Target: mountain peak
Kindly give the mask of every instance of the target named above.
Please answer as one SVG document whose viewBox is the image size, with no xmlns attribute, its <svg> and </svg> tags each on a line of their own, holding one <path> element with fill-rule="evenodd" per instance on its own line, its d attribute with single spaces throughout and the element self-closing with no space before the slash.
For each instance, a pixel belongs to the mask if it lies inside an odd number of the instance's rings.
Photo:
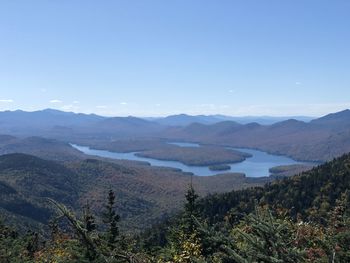
<svg viewBox="0 0 350 263">
<path fill-rule="evenodd" d="M 337 122 L 345 124 L 349 122 L 350 120 L 350 111 L 349 109 L 345 109 L 345 110 L 329 114 L 319 118 L 312 121 L 310 122 L 316 124 L 321 124 L 332 123 Z"/>
</svg>

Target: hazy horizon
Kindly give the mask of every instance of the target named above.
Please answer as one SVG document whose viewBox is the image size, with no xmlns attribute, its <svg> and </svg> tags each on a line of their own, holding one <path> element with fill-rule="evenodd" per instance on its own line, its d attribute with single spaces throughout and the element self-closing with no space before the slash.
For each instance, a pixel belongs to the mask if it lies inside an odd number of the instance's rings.
<svg viewBox="0 0 350 263">
<path fill-rule="evenodd" d="M 346 108 L 340 110 L 336 112 L 329 112 L 323 115 L 314 116 L 310 115 L 274 115 L 227 115 L 218 113 L 208 114 L 193 114 L 185 113 L 181 112 L 167 115 L 144 115 L 146 116 L 138 115 L 107 115 L 99 114 L 92 112 L 87 112 L 72 111 L 60 109 L 50 108 L 45 108 L 33 110 L 26 110 L 18 108 L 19 109 L 10 109 L 0 110 L 0 112 L 14 112 L 18 111 L 29 112 L 37 112 L 51 110 L 56 110 L 62 112 L 68 113 L 83 114 L 93 114 L 104 117 L 133 117 L 149 119 L 166 118 L 164 117 L 175 116 L 183 115 L 192 116 L 205 116 L 210 117 L 208 116 L 216 117 L 214 116 L 220 117 L 220 116 L 224 117 L 243 118 L 277 118 L 275 119 L 282 118 L 290 118 L 294 117 L 299 118 L 318 118 L 329 114 L 336 113 L 341 111 L 350 110 L 350 109 Z"/>
</svg>

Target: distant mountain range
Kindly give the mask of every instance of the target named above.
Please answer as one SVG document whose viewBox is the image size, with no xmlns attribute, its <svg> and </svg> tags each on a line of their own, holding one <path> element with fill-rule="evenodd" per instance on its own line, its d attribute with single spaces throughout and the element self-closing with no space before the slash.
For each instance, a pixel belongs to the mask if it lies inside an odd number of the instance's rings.
<svg viewBox="0 0 350 263">
<path fill-rule="evenodd" d="M 39 111 L 29 112 L 19 110 L 15 111 L 6 111 L 0 112 L 0 134 L 7 134 L 23 136 L 30 136 L 34 135 L 60 137 L 68 136 L 72 134 L 89 134 L 109 136 L 112 134 L 120 136 L 129 135 L 133 134 L 138 135 L 141 133 L 154 132 L 161 129 L 160 124 L 131 116 L 129 117 L 104 117 L 93 114 L 87 114 L 68 112 L 50 109 L 47 109 Z"/>
<path fill-rule="evenodd" d="M 155 123 L 164 126 L 187 126 L 193 123 L 208 124 L 213 124 L 225 121 L 232 121 L 244 124 L 255 122 L 264 125 L 268 125 L 289 119 L 294 119 L 306 122 L 313 120 L 315 118 L 304 116 L 281 117 L 263 116 L 253 116 L 239 117 L 220 115 L 195 115 L 195 116 L 184 114 L 172 115 L 165 117 L 160 117 L 140 118 L 131 116 L 127 117 L 105 117 L 93 114 L 88 114 L 67 112 L 51 109 L 47 109 L 43 110 L 30 112 L 20 110 L 12 111 L 0 111 L 0 132 L 5 132 L 6 130 L 16 133 L 17 128 L 26 128 L 28 131 L 32 129 L 36 131 L 41 130 L 47 130 L 53 127 L 59 128 L 66 127 L 90 127 L 95 125 L 102 127 L 111 128 L 108 126 L 115 126 L 119 128 L 124 125 L 129 126 L 133 126 L 137 125 L 139 127 L 143 125 L 156 127 Z"/>
<path fill-rule="evenodd" d="M 303 116 L 276 117 L 270 116 L 247 116 L 239 117 L 220 115 L 194 115 L 180 114 L 178 115 L 172 115 L 165 117 L 154 118 L 150 117 L 151 118 L 144 118 L 147 120 L 153 121 L 163 125 L 172 126 L 185 126 L 189 125 L 193 123 L 208 124 L 213 124 L 225 121 L 232 121 L 237 122 L 241 124 L 245 124 L 254 122 L 258 123 L 262 125 L 270 125 L 282 121 L 290 119 L 294 119 L 306 122 L 308 122 L 314 119 L 313 117 Z"/>
<path fill-rule="evenodd" d="M 123 140 L 132 138 L 143 139 L 159 139 L 171 141 L 179 141 L 198 142 L 204 144 L 212 144 L 253 148 L 259 149 L 278 154 L 287 155 L 300 160 L 326 161 L 350 151 L 350 109 L 334 113 L 312 120 L 308 117 L 296 117 L 299 119 L 287 119 L 280 117 L 283 121 L 274 122 L 280 119 L 276 117 L 230 117 L 218 115 L 210 116 L 198 115 L 200 116 L 176 115 L 158 119 L 145 119 L 134 117 L 105 117 L 93 115 L 70 113 L 49 109 L 35 112 L 13 111 L 0 112 L 0 134 L 5 134 L 19 136 L 39 136 L 52 138 L 67 142 L 83 143 L 88 146 L 98 141 L 106 143 L 116 140 Z M 274 124 L 261 124 L 268 121 Z M 246 122 L 255 120 L 255 122 Z"/>
<path fill-rule="evenodd" d="M 0 134 L 27 135 L 43 135 L 56 133 L 57 134 L 69 134 L 73 132 L 84 133 L 109 134 L 109 133 L 116 134 L 120 136 L 127 135 L 137 135 L 158 132 L 168 126 L 187 126 L 194 123 L 205 124 L 214 124 L 226 121 L 236 122 L 242 124 L 254 122 L 264 125 L 268 125 L 274 123 L 285 120 L 292 117 L 271 117 L 267 116 L 257 117 L 252 116 L 244 117 L 235 117 L 220 115 L 200 115 L 194 116 L 183 114 L 170 116 L 162 118 L 139 118 L 131 116 L 127 117 L 105 117 L 93 114 L 87 114 L 67 112 L 51 109 L 39 110 L 41 111 L 28 112 L 20 110 L 12 111 L 6 111 L 0 112 Z M 312 117 L 295 116 L 294 119 L 305 121 L 311 121 Z"/>
<path fill-rule="evenodd" d="M 46 109 L 40 111 L 28 112 L 20 110 L 12 111 L 4 111 L 0 112 L 0 133 L 4 134 L 27 135 L 37 135 L 50 130 L 55 127 L 57 128 L 62 127 L 73 127 L 78 126 L 83 127 L 91 125 L 96 122 L 104 120 L 106 118 L 93 114 L 89 115 L 85 114 L 78 114 L 70 112 L 66 112 L 50 109 Z"/>
<path fill-rule="evenodd" d="M 345 110 L 337 113 L 333 113 L 311 121 L 307 123 L 302 121 L 291 119 L 280 122 L 270 125 L 263 125 L 256 123 L 240 124 L 228 121 L 209 125 L 197 123 L 192 124 L 185 127 L 176 127 L 170 128 L 166 131 L 165 135 L 168 140 L 174 140 L 191 141 L 208 144 L 218 144 L 237 147 L 255 148 L 279 154 L 288 155 L 296 159 L 305 160 L 324 161 L 329 160 L 344 153 L 350 152 L 350 110 Z"/>
</svg>

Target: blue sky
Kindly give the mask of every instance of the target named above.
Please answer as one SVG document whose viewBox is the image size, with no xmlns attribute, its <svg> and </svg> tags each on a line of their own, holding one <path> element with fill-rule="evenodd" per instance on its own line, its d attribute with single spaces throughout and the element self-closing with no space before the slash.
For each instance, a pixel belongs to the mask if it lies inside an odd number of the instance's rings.
<svg viewBox="0 0 350 263">
<path fill-rule="evenodd" d="M 1 0 L 0 5 L 0 110 L 57 108 L 61 110 L 109 115 L 157 116 L 180 113 L 198 114 L 257 115 L 307 115 L 318 116 L 350 107 L 350 1 L 346 0 L 263 0 L 219 1 L 189 0 L 160 1 L 146 0 L 101 1 L 77 0 Z"/>
</svg>

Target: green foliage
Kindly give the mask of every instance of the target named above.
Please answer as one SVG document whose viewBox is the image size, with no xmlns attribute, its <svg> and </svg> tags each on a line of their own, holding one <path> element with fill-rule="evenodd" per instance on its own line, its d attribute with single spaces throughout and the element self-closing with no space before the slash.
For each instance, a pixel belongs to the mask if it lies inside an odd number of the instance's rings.
<svg viewBox="0 0 350 263">
<path fill-rule="evenodd" d="M 224 263 L 237 262 L 349 262 L 350 224 L 349 217 L 350 155 L 346 155 L 309 172 L 260 187 L 223 194 L 212 195 L 197 201 L 192 186 L 188 192 L 184 211 L 178 219 L 172 222 L 168 234 L 168 244 L 157 252 L 162 259 L 171 262 L 178 260 L 188 260 L 182 262 L 220 262 Z M 192 251 L 188 248 L 197 248 Z"/>
<path fill-rule="evenodd" d="M 103 214 L 103 222 L 108 225 L 108 230 L 106 234 L 106 238 L 108 242 L 108 245 L 113 248 L 115 245 L 117 241 L 119 234 L 118 222 L 120 221 L 120 216 L 116 213 L 115 208 L 115 198 L 116 198 L 114 193 L 111 189 L 108 194 L 108 201 L 106 205 L 105 206 L 105 210 L 106 210 Z"/>
<path fill-rule="evenodd" d="M 161 262 L 166 261 L 180 263 L 203 262 L 204 258 L 202 255 L 202 246 L 198 228 L 197 220 L 198 212 L 197 202 L 198 196 L 193 187 L 192 182 L 189 187 L 185 196 L 186 197 L 186 201 L 184 205 L 184 210 L 181 216 L 178 220 L 176 225 L 171 228 L 168 236 L 169 244 L 165 249 L 161 250 L 161 254 L 160 258 Z"/>
<path fill-rule="evenodd" d="M 268 205 L 278 212 L 287 211 L 294 220 L 299 213 L 305 221 L 308 219 L 313 221 L 318 220 L 320 224 L 325 224 L 324 220 L 330 210 L 335 204 L 337 198 L 350 187 L 350 153 L 330 162 L 298 175 L 269 183 L 263 187 L 257 187 L 221 194 L 210 195 L 199 202 L 199 205 L 202 217 L 206 218 L 210 222 L 215 222 L 223 220 L 228 214 L 231 209 L 235 209 L 237 213 L 246 214 L 253 212 L 256 204 Z"/>
<path fill-rule="evenodd" d="M 257 209 L 255 213 L 250 214 L 245 218 L 245 222 L 233 229 L 231 234 L 233 247 L 223 246 L 223 250 L 227 253 L 229 259 L 238 262 L 287 262 L 299 262 L 303 261 L 305 253 L 302 250 L 295 246 L 296 232 L 293 223 L 285 219 L 277 219 L 267 210 Z"/>
<path fill-rule="evenodd" d="M 198 195 L 195 191 L 193 187 L 192 183 L 191 183 L 187 192 L 185 196 L 186 200 L 186 202 L 184 208 L 184 214 L 182 227 L 185 233 L 187 233 L 191 235 L 195 232 L 196 228 L 196 224 L 195 223 L 196 217 L 198 217 L 198 213 L 197 200 L 199 196 Z"/>
<path fill-rule="evenodd" d="M 119 217 L 115 210 L 115 194 L 111 189 L 108 194 L 107 204 L 105 206 L 106 211 L 103 215 L 103 223 L 107 224 L 106 232 L 97 232 L 94 216 L 86 209 L 82 220 L 78 219 L 74 213 L 73 213 L 63 205 L 51 199 L 50 202 L 59 210 L 63 217 L 67 219 L 70 224 L 73 232 L 78 238 L 69 239 L 70 242 L 77 241 L 81 251 L 82 251 L 78 258 L 92 262 L 127 262 L 131 263 L 144 262 L 149 262 L 146 256 L 140 256 L 134 253 L 134 241 L 125 238 L 121 239 L 119 237 L 119 231 L 118 227 Z M 67 255 L 71 257 L 74 255 Z"/>
<path fill-rule="evenodd" d="M 92 214 L 90 209 L 90 205 L 87 203 L 85 207 L 84 206 L 83 217 L 84 224 L 86 229 L 89 233 L 93 231 L 97 228 L 94 215 Z"/>
<path fill-rule="evenodd" d="M 349 205 L 349 191 L 345 191 L 336 202 L 334 209 L 329 212 L 329 218 L 327 227 L 325 231 L 326 233 L 326 250 L 328 255 L 331 262 L 350 262 L 350 228 Z"/>
<path fill-rule="evenodd" d="M 21 236 L 12 228 L 3 224 L 0 217 L 0 262 L 5 263 L 13 263 L 28 262 L 26 263 L 34 262 L 34 258 L 35 252 L 39 249 L 38 238 L 38 234 L 29 233 L 24 236 Z"/>
</svg>

